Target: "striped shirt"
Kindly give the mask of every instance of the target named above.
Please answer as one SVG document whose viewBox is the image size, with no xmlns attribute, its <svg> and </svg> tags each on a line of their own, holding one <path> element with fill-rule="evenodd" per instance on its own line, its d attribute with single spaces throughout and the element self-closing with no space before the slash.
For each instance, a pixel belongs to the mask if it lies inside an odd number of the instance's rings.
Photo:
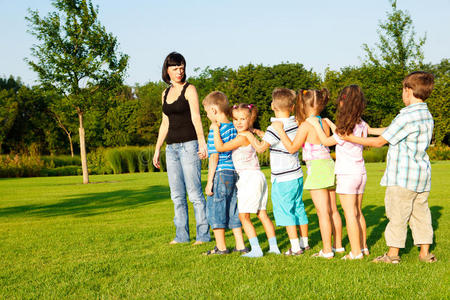
<svg viewBox="0 0 450 300">
<path fill-rule="evenodd" d="M 431 168 L 429 158 L 426 151 L 431 141 L 434 124 L 433 120 L 426 103 L 417 103 L 404 107 L 381 136 L 389 142 L 389 148 L 387 156 L 387 161 L 386 170 L 381 181 L 381 185 L 386 186 L 400 186 L 412 191 L 419 192 L 430 191 L 431 185 Z"/>
<path fill-rule="evenodd" d="M 292 180 L 303 177 L 301 166 L 298 157 L 298 152 L 291 154 L 289 153 L 281 141 L 277 131 L 271 126 L 269 126 L 266 131 L 263 140 L 270 144 L 270 155 L 271 177 L 272 184 L 275 180 L 278 182 L 283 182 Z M 297 132 L 298 126 L 295 120 L 295 117 L 292 116 L 288 118 L 271 118 L 271 122 L 276 121 L 282 121 L 284 129 L 286 133 L 291 140 L 294 140 Z"/>
<path fill-rule="evenodd" d="M 219 153 L 219 158 L 217 167 L 215 171 L 228 170 L 234 170 L 234 166 L 232 160 L 232 151 L 222 152 L 218 152 L 215 147 L 214 142 L 214 134 L 212 129 L 210 129 L 208 135 L 207 148 L 208 146 L 208 156 L 215 153 Z M 232 140 L 237 136 L 237 132 L 232 123 L 220 123 L 220 135 L 223 142 L 224 143 L 228 142 Z"/>
</svg>

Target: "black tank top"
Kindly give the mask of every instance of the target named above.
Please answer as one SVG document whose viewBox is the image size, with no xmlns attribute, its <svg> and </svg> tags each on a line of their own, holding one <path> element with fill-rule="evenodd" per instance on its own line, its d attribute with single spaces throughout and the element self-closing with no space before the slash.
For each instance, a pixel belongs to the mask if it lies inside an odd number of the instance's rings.
<svg viewBox="0 0 450 300">
<path fill-rule="evenodd" d="M 170 87 L 166 89 L 163 100 L 164 100 L 163 104 L 162 109 L 164 113 L 168 117 L 169 121 L 169 125 L 168 132 L 166 139 L 167 144 L 187 142 L 193 140 L 197 140 L 197 137 L 194 126 L 191 119 L 191 115 L 189 103 L 185 97 L 185 93 L 186 89 L 190 84 L 186 82 L 183 88 L 179 97 L 172 103 L 168 104 L 166 100 Z"/>
</svg>

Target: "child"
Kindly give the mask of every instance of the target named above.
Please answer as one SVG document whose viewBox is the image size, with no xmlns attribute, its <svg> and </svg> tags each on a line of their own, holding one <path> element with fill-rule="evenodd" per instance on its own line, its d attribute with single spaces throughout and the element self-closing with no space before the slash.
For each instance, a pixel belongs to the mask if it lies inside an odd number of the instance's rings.
<svg viewBox="0 0 450 300">
<path fill-rule="evenodd" d="M 303 187 L 303 176 L 297 152 L 289 153 L 280 141 L 279 137 L 273 129 L 269 127 L 263 137 L 262 142 L 258 142 L 254 136 L 250 134 L 248 138 L 258 152 L 262 152 L 270 147 L 271 180 L 272 184 L 271 196 L 273 204 L 273 211 L 277 226 L 285 226 L 290 240 L 291 247 L 284 255 L 299 255 L 309 249 L 308 238 L 308 221 L 304 206 L 302 199 Z M 290 116 L 294 108 L 295 100 L 296 96 L 294 91 L 284 88 L 278 88 L 273 91 L 271 107 L 275 114 L 275 118 L 270 119 L 273 121 L 277 120 L 282 122 L 287 133 L 292 138 L 295 136 L 298 126 L 293 116 Z M 297 232 L 297 226 L 299 226 L 300 236 L 300 241 Z"/>
<path fill-rule="evenodd" d="M 231 228 L 235 238 L 236 246 L 233 251 L 247 254 L 248 250 L 244 245 L 242 230 L 238 215 L 236 191 L 235 184 L 237 177 L 233 164 L 230 151 L 226 152 L 218 153 L 214 146 L 213 131 L 211 127 L 208 136 L 208 143 L 207 141 L 209 160 L 207 184 L 205 190 L 207 197 L 207 217 L 214 234 L 216 242 L 216 246 L 211 250 L 204 253 L 205 255 L 218 254 L 227 254 L 231 251 L 227 250 L 225 239 L 225 228 Z M 232 140 L 236 135 L 236 131 L 232 123 L 229 122 L 227 115 L 229 111 L 229 104 L 226 95 L 220 92 L 215 91 L 207 95 L 203 101 L 203 104 L 208 117 L 212 124 L 221 123 L 221 136 L 226 141 Z"/>
<path fill-rule="evenodd" d="M 319 224 L 323 245 L 323 249 L 312 255 L 315 257 L 321 257 L 330 259 L 334 257 L 334 252 L 344 252 L 341 243 L 341 237 L 342 223 L 336 205 L 334 187 L 334 163 L 330 156 L 329 149 L 322 145 L 314 129 L 309 123 L 305 121 L 307 117 L 314 116 L 318 118 L 325 131 L 329 133 L 329 128 L 327 124 L 322 124 L 319 114 L 323 110 L 329 99 L 329 95 L 328 90 L 324 89 L 320 91 L 316 90 L 300 90 L 297 97 L 296 112 L 296 119 L 299 124 L 299 128 L 293 141 L 291 140 L 283 129 L 281 122 L 273 122 L 272 125 L 278 133 L 283 144 L 290 153 L 297 151 L 302 147 L 302 157 L 306 163 L 308 171 L 308 176 L 305 182 L 304 188 L 309 190 L 318 214 Z M 335 234 L 335 242 L 337 246 L 333 249 L 331 241 L 333 230 Z"/>
<path fill-rule="evenodd" d="M 228 151 L 233 150 L 232 159 L 239 176 L 238 182 L 236 183 L 237 189 L 238 207 L 240 219 L 251 246 L 251 251 L 243 256 L 246 257 L 262 257 L 263 253 L 259 244 L 255 229 L 250 218 L 250 213 L 256 213 L 262 224 L 266 233 L 269 243 L 269 253 L 279 254 L 280 252 L 278 248 L 273 224 L 267 214 L 266 209 L 268 194 L 268 189 L 265 175 L 260 171 L 259 162 L 255 151 L 244 134 L 252 127 L 257 115 L 257 108 L 250 104 L 239 104 L 232 107 L 233 123 L 239 134 L 236 138 L 228 142 L 224 143 L 219 133 L 219 125 L 213 126 L 215 147 L 219 151 Z M 220 130 L 222 130 L 222 124 L 220 124 Z"/>
<path fill-rule="evenodd" d="M 381 185 L 386 186 L 385 203 L 386 215 L 389 221 L 385 230 L 385 239 L 389 249 L 387 253 L 374 259 L 373 262 L 400 263 L 399 248 L 405 248 L 408 220 L 411 229 L 415 245 L 420 246 L 419 260 L 431 263 L 437 261 L 436 257 L 428 251 L 433 241 L 433 230 L 431 220 L 431 215 L 428 205 L 428 198 L 431 182 L 431 168 L 429 158 L 426 151 L 431 141 L 434 123 L 425 101 L 431 94 L 434 84 L 434 78 L 432 74 L 420 70 L 407 75 L 403 81 L 402 99 L 405 106 L 387 128 L 377 137 L 367 138 L 357 137 L 352 135 L 345 137 L 346 140 L 367 146 L 380 147 L 389 142 L 386 169 L 381 181 Z"/>
<path fill-rule="evenodd" d="M 363 146 L 344 141 L 335 134 L 331 137 L 327 137 L 319 124 L 318 119 L 310 116 L 307 120 L 315 129 L 323 146 L 331 146 L 336 145 L 336 159 L 335 170 L 337 185 L 336 191 L 339 195 L 340 200 L 345 214 L 348 235 L 351 247 L 351 252 L 342 259 L 362 259 L 363 252 L 367 255 L 369 254 L 366 243 L 366 225 L 364 217 L 361 210 L 361 205 L 365 186 L 367 179 L 363 156 L 362 155 Z M 360 87 L 356 85 L 350 85 L 343 89 L 337 101 L 338 111 L 336 134 L 347 135 L 353 133 L 353 135 L 367 137 L 368 130 L 368 126 L 361 118 L 363 112 L 366 106 L 366 100 Z M 331 123 L 330 126 L 335 125 Z"/>
</svg>

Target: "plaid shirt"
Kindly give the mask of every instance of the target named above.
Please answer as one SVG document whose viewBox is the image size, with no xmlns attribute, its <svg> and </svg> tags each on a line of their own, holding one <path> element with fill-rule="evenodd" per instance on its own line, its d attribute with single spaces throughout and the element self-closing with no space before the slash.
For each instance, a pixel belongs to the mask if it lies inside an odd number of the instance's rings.
<svg viewBox="0 0 450 300">
<path fill-rule="evenodd" d="M 389 148 L 387 156 L 387 164 L 385 173 L 381 181 L 381 185 L 386 186 L 400 186 L 412 191 L 419 192 L 430 191 L 431 183 L 431 168 L 429 158 L 426 151 L 431 141 L 434 124 L 433 120 L 426 103 L 416 103 L 403 108 L 382 135 L 389 143 Z"/>
</svg>

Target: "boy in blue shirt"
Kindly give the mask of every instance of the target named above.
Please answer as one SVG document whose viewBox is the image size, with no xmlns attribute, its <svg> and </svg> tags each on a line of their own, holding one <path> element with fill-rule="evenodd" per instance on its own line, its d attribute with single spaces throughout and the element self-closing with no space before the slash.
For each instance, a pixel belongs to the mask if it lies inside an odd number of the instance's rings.
<svg viewBox="0 0 450 300">
<path fill-rule="evenodd" d="M 426 262 L 433 262 L 437 261 L 436 257 L 428 251 L 433 240 L 433 230 L 431 220 L 431 215 L 428 203 L 431 181 L 431 170 L 430 161 L 426 151 L 431 141 L 434 123 L 425 101 L 431 94 L 434 84 L 434 78 L 432 74 L 426 72 L 418 71 L 407 75 L 403 81 L 403 87 L 402 98 L 405 106 L 387 128 L 379 128 L 380 137 L 364 138 L 359 138 L 351 135 L 345 138 L 349 141 L 367 146 L 380 147 L 389 142 L 386 170 L 381 181 L 381 185 L 386 186 L 385 203 L 386 215 L 389 220 L 385 230 L 385 238 L 389 251 L 382 256 L 377 257 L 373 262 L 400 263 L 399 249 L 405 247 L 408 221 L 411 229 L 415 245 L 420 247 L 419 260 Z"/>
<path fill-rule="evenodd" d="M 207 218 L 215 236 L 216 246 L 211 250 L 204 253 L 205 255 L 218 254 L 227 254 L 231 252 L 226 248 L 225 235 L 225 229 L 232 229 L 235 238 L 236 246 L 233 251 L 246 253 L 250 250 L 245 247 L 243 239 L 242 228 L 238 213 L 237 202 L 237 192 L 236 185 L 237 177 L 232 160 L 231 151 L 218 153 L 214 145 L 214 137 L 213 130 L 210 129 L 207 142 L 209 159 L 207 184 L 205 190 L 207 197 Z M 232 123 L 228 120 L 229 104 L 227 97 L 222 92 L 214 91 L 207 95 L 202 103 L 207 113 L 208 119 L 213 123 L 220 122 L 220 134 L 224 143 L 236 138 L 237 132 Z"/>
</svg>

